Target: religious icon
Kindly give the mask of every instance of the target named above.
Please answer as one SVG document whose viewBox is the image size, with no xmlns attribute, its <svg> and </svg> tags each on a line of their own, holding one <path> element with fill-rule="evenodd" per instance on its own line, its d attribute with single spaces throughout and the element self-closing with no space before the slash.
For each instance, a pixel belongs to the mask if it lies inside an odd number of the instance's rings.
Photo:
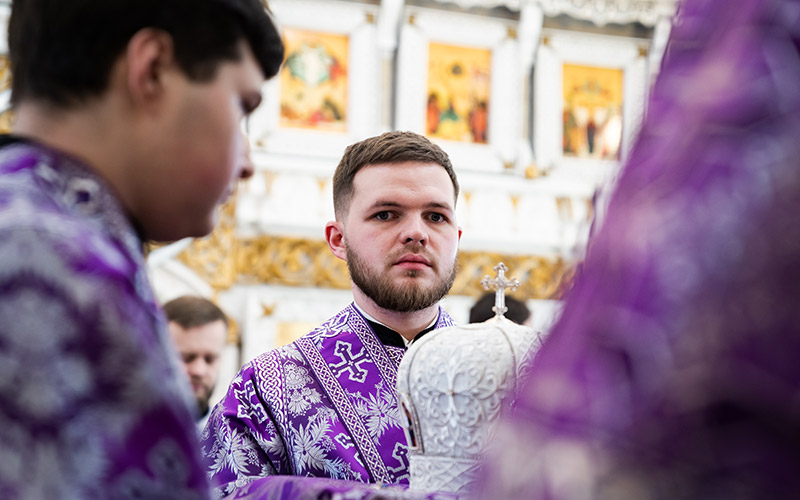
<svg viewBox="0 0 800 500">
<path fill-rule="evenodd" d="M 568 156 L 613 160 L 618 160 L 622 133 L 623 72 L 621 69 L 612 69 L 564 64 L 563 69 L 563 92 L 564 96 L 563 117 L 563 155 Z"/>
<path fill-rule="evenodd" d="M 295 29 L 285 28 L 283 33 L 286 52 L 286 61 L 281 74 L 280 125 L 284 127 L 292 127 L 337 132 L 346 132 L 348 77 L 347 78 L 349 40 L 347 36 Z"/>
<path fill-rule="evenodd" d="M 485 144 L 488 140 L 488 116 L 490 81 L 491 50 L 487 49 L 454 46 L 431 42 L 429 47 L 428 84 L 426 120 L 426 132 L 428 136 L 442 139 Z"/>
</svg>

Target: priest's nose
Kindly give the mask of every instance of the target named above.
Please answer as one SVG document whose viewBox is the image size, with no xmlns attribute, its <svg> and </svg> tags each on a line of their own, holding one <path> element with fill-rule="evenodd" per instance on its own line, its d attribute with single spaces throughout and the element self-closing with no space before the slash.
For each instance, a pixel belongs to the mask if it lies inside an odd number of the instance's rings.
<svg viewBox="0 0 800 500">
<path fill-rule="evenodd" d="M 410 221 L 403 227 L 403 231 L 401 235 L 401 239 L 404 244 L 408 244 L 417 243 L 424 246 L 427 243 L 428 239 L 427 231 L 424 225 L 424 222 L 420 220 L 415 219 Z"/>
</svg>

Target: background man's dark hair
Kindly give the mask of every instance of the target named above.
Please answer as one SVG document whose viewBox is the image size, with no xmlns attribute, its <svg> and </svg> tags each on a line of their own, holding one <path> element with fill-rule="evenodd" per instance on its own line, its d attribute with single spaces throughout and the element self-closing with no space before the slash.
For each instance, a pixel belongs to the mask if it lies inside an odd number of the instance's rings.
<svg viewBox="0 0 800 500">
<path fill-rule="evenodd" d="M 225 324 L 226 328 L 230 325 L 227 317 L 220 308 L 210 301 L 201 297 L 188 295 L 179 297 L 168 302 L 163 307 L 164 311 L 168 320 L 177 324 L 184 330 L 205 325 L 220 320 Z"/>
<path fill-rule="evenodd" d="M 353 181 L 357 172 L 365 166 L 381 164 L 395 164 L 407 162 L 417 162 L 438 164 L 444 168 L 451 180 L 454 188 L 454 203 L 458 196 L 459 187 L 455 172 L 448 156 L 442 149 L 423 136 L 412 132 L 394 131 L 385 133 L 379 136 L 366 139 L 347 147 L 341 160 L 336 169 L 333 179 L 333 191 L 334 207 L 336 218 L 340 220 L 345 216 L 349 207 L 353 192 Z"/>
<path fill-rule="evenodd" d="M 248 43 L 266 78 L 275 76 L 283 59 L 283 44 L 277 29 L 260 0 L 14 0 L 8 31 L 8 38 L 13 84 L 11 100 L 14 105 L 25 99 L 41 100 L 65 109 L 106 91 L 113 65 L 135 33 L 144 28 L 161 29 L 172 36 L 174 54 L 179 65 L 189 78 L 195 81 L 208 81 L 214 78 L 219 63 L 226 60 L 239 60 L 242 55 L 240 41 Z"/>
<path fill-rule="evenodd" d="M 491 309 L 495 304 L 495 292 L 490 292 L 483 295 L 473 306 L 470 310 L 469 323 L 479 323 L 487 320 L 495 316 L 495 312 Z M 525 303 L 506 294 L 505 299 L 505 304 L 508 310 L 504 315 L 508 319 L 518 324 L 522 324 L 530 318 L 531 313 Z"/>
</svg>

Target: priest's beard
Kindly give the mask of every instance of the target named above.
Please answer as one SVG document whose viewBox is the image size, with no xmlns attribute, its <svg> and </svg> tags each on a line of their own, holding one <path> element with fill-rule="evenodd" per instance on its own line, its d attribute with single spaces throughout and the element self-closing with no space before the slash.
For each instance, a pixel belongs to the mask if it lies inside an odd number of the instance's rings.
<svg viewBox="0 0 800 500">
<path fill-rule="evenodd" d="M 398 312 L 412 312 L 427 308 L 437 303 L 448 293 L 454 282 L 457 269 L 457 261 L 453 262 L 452 268 L 446 277 L 442 277 L 437 274 L 437 280 L 431 287 L 427 288 L 415 281 L 404 284 L 394 284 L 386 274 L 373 271 L 362 261 L 356 252 L 347 247 L 346 250 L 348 270 L 355 285 L 368 297 L 383 309 Z M 417 270 L 409 270 L 406 275 L 412 278 L 420 274 Z"/>
</svg>

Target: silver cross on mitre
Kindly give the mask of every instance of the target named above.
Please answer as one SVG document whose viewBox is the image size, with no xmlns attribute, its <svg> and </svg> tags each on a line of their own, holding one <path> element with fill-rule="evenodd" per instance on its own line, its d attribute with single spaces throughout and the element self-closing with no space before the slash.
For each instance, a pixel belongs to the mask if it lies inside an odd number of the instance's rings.
<svg viewBox="0 0 800 500">
<path fill-rule="evenodd" d="M 481 281 L 481 285 L 487 290 L 491 289 L 495 290 L 495 305 L 492 309 L 495 313 L 495 318 L 502 317 L 507 310 L 505 303 L 505 298 L 506 288 L 513 292 L 521 283 L 515 278 L 506 279 L 505 273 L 509 269 L 501 262 L 492 269 L 497 273 L 497 277 L 492 278 L 486 274 Z"/>
</svg>

